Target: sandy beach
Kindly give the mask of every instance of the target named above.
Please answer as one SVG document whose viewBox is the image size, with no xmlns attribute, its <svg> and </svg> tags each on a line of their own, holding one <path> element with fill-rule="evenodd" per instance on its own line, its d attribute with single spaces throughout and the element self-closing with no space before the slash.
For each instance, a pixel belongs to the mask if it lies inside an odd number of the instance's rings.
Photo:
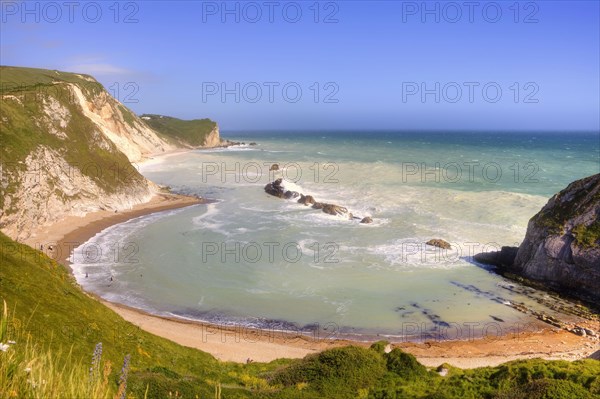
<svg viewBox="0 0 600 399">
<path fill-rule="evenodd" d="M 74 248 L 84 243 L 101 231 L 113 225 L 125 222 L 134 218 L 157 212 L 190 206 L 207 202 L 206 200 L 198 198 L 168 193 L 156 193 L 149 202 L 137 205 L 129 210 L 116 213 L 109 211 L 100 211 L 88 213 L 84 216 L 68 216 L 49 226 L 43 226 L 33 230 L 31 236 L 23 242 L 33 248 L 40 249 L 43 244 L 43 251 L 56 260 L 68 264 L 67 257 Z M 48 248 L 52 246 L 52 251 Z"/>
<path fill-rule="evenodd" d="M 123 305 L 103 301 L 103 303 L 124 318 L 142 329 L 186 346 L 196 348 L 209 353 L 223 361 L 245 362 L 249 359 L 255 361 L 266 362 L 279 358 L 298 358 L 330 348 L 348 345 L 370 346 L 371 342 L 350 341 L 342 339 L 327 339 L 288 333 L 241 328 L 223 327 L 196 322 L 150 315 Z M 497 365 L 511 360 L 539 358 L 551 360 L 575 360 L 591 356 L 600 349 L 598 343 L 563 330 L 545 328 L 535 332 L 530 332 L 491 339 L 478 339 L 459 341 L 428 341 L 421 343 L 406 342 L 392 343 L 391 347 L 397 347 L 416 356 L 421 363 L 429 367 L 436 367 L 444 363 L 461 368 L 472 368 Z"/>
<path fill-rule="evenodd" d="M 98 298 L 103 303 L 125 319 L 144 330 L 186 346 L 195 348 L 209 353 L 223 361 L 245 362 L 250 359 L 264 363 L 279 358 L 299 358 L 333 347 L 351 344 L 369 346 L 371 342 L 358 342 L 341 339 L 328 339 L 282 332 L 218 326 L 192 321 L 155 316 L 120 304 L 106 302 Z M 485 339 L 453 341 L 397 342 L 391 344 L 416 356 L 421 363 L 433 367 L 446 363 L 463 368 L 494 366 L 510 360 L 536 358 L 573 360 L 588 357 L 600 349 L 598 340 L 579 336 L 538 322 L 535 328 L 523 333 Z M 107 227 L 141 216 L 156 212 L 199 204 L 206 202 L 201 199 L 166 193 L 155 194 L 150 202 L 139 205 L 128 211 L 117 213 L 102 211 L 91 213 L 83 217 L 70 216 L 51 226 L 38 229 L 26 243 L 38 249 L 43 243 L 45 253 L 68 266 L 70 251 Z M 50 252 L 48 245 L 54 246 Z"/>
</svg>

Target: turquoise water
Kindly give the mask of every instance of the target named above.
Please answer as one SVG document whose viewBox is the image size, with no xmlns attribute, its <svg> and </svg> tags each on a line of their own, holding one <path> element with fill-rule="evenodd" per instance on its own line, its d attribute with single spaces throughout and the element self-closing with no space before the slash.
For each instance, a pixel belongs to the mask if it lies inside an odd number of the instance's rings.
<svg viewBox="0 0 600 399">
<path fill-rule="evenodd" d="M 531 300 L 506 289 L 510 284 L 469 258 L 475 253 L 521 242 L 528 221 L 552 195 L 572 181 L 598 172 L 598 135 L 579 133 L 520 133 L 288 132 L 238 132 L 225 137 L 259 145 L 191 152 L 155 159 L 141 166 L 142 173 L 155 182 L 169 186 L 175 191 L 214 199 L 214 203 L 139 218 L 106 230 L 76 252 L 75 274 L 82 286 L 108 299 L 157 313 L 214 322 L 291 330 L 324 329 L 347 334 L 399 336 L 442 333 L 443 337 L 463 338 L 470 325 L 484 334 L 488 325 L 506 332 L 524 317 L 506 304 L 510 301 L 538 306 Z M 293 201 L 265 195 L 263 185 L 280 176 L 286 188 L 346 207 L 356 217 L 372 216 L 373 224 L 332 216 Z M 452 250 L 443 251 L 423 244 L 431 238 L 441 238 L 453 244 Z M 279 171 L 268 171 L 273 162 L 281 166 Z"/>
</svg>

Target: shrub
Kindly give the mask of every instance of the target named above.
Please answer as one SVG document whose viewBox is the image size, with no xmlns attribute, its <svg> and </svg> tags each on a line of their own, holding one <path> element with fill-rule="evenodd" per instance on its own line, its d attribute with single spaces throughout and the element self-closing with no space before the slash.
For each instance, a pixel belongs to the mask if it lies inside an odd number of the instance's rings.
<svg viewBox="0 0 600 399">
<path fill-rule="evenodd" d="M 417 361 L 417 360 L 413 355 L 406 353 L 396 347 L 390 353 L 385 355 L 387 368 L 390 371 L 407 380 L 414 380 L 418 378 L 426 376 L 428 373 L 427 369 Z"/>
<path fill-rule="evenodd" d="M 352 392 L 355 398 L 360 389 L 368 388 L 375 385 L 378 379 L 384 375 L 386 370 L 382 356 L 374 351 L 359 347 L 351 346 L 327 350 L 321 353 L 307 356 L 302 360 L 275 373 L 271 381 L 275 384 L 281 384 L 287 387 L 305 383 L 310 387 L 324 394 L 328 392 L 334 393 L 339 397 Z"/>
<path fill-rule="evenodd" d="M 529 383 L 525 385 L 509 391 L 502 392 L 496 395 L 495 399 L 590 399 L 598 395 L 593 395 L 583 387 L 567 380 L 560 380 L 540 379 Z"/>
</svg>

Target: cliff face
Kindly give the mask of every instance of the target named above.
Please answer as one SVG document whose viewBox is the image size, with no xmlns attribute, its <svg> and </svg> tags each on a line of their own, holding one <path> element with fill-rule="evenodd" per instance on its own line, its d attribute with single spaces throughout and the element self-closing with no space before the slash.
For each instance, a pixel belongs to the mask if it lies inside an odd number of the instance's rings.
<svg viewBox="0 0 600 399">
<path fill-rule="evenodd" d="M 60 219 L 65 215 L 81 214 L 101 209 L 115 210 L 126 209 L 149 200 L 158 187 L 140 175 L 130 162 L 139 161 L 148 155 L 163 152 L 175 147 L 163 139 L 134 114 L 109 95 L 99 83 L 89 76 L 27 68 L 1 67 L 0 120 L 0 229 L 12 238 L 24 240 L 37 225 L 47 225 Z"/>
<path fill-rule="evenodd" d="M 219 127 L 215 126 L 206 136 L 202 145 L 202 147 L 212 148 L 213 147 L 217 147 L 223 145 L 221 137 L 220 139 Z"/>
<path fill-rule="evenodd" d="M 93 96 L 86 96 L 77 85 L 71 85 L 72 92 L 84 115 L 91 120 L 105 137 L 114 143 L 118 150 L 124 153 L 131 162 L 137 162 L 150 155 L 166 151 L 175 148 L 162 139 L 140 119 L 105 91 L 101 91 Z"/>
<path fill-rule="evenodd" d="M 534 216 L 529 222 L 525 239 L 519 247 L 513 264 L 507 268 L 516 273 L 531 279 L 542 281 L 555 288 L 567 290 L 574 294 L 600 300 L 600 173 L 571 183 L 568 187 L 552 197 L 539 213 Z"/>
</svg>

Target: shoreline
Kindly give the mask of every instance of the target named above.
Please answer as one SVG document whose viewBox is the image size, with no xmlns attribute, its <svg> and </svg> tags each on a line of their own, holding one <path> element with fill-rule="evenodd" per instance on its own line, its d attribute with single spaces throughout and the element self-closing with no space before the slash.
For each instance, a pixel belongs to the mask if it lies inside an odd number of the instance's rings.
<svg viewBox="0 0 600 399">
<path fill-rule="evenodd" d="M 35 249 L 41 249 L 40 245 L 44 245 L 43 253 L 70 268 L 70 261 L 62 255 L 69 257 L 73 249 L 89 240 L 97 234 L 107 228 L 117 224 L 123 223 L 135 218 L 163 211 L 177 209 L 190 206 L 209 203 L 213 201 L 200 198 L 169 193 L 155 193 L 148 202 L 136 205 L 129 209 L 121 212 L 101 211 L 90 212 L 83 216 L 67 216 L 52 225 L 39 227 L 33 231 L 29 238 L 25 239 L 23 243 L 28 245 Z M 47 248 L 52 244 L 53 250 Z"/>
<path fill-rule="evenodd" d="M 98 298 L 103 304 L 140 329 L 173 341 L 181 345 L 201 350 L 210 354 L 222 361 L 245 362 L 249 359 L 260 362 L 267 362 L 281 358 L 300 358 L 332 348 L 350 345 L 368 347 L 375 341 L 358 341 L 341 338 L 322 338 L 290 332 L 257 329 L 248 327 L 217 325 L 173 317 L 154 315 L 123 304 L 111 302 Z M 563 330 L 542 327 L 540 323 L 540 330 L 505 335 L 500 337 L 459 340 L 412 342 L 392 342 L 389 348 L 398 348 L 415 356 L 419 362 L 428 367 L 437 367 L 445 363 L 464 369 L 496 366 L 509 361 L 539 358 L 547 360 L 576 360 L 598 355 L 598 344 Z"/>
<path fill-rule="evenodd" d="M 598 342 L 537 322 L 534 329 L 519 333 L 507 334 L 497 337 L 472 338 L 465 340 L 426 340 L 410 341 L 406 339 L 393 341 L 383 336 L 364 341 L 341 337 L 317 337 L 291 332 L 276 331 L 237 326 L 226 326 L 174 317 L 155 315 L 123 304 L 109 302 L 81 288 L 88 295 L 93 297 L 131 323 L 146 331 L 183 345 L 204 351 L 223 361 L 245 362 L 249 359 L 261 362 L 266 362 L 281 358 L 299 358 L 331 348 L 348 345 L 367 346 L 379 339 L 392 341 L 392 345 L 416 356 L 421 363 L 429 367 L 436 367 L 444 363 L 461 368 L 471 368 L 497 365 L 508 361 L 520 359 L 542 358 L 550 360 L 575 360 L 588 357 L 599 350 Z M 106 211 L 93 212 L 82 217 L 69 216 L 50 226 L 37 229 L 25 243 L 37 249 L 42 242 L 46 254 L 71 269 L 69 256 L 74 248 L 86 242 L 104 229 L 129 220 L 158 212 L 213 202 L 204 199 L 168 193 L 156 193 L 149 202 L 135 206 L 130 210 L 117 213 Z M 53 251 L 48 251 L 48 244 L 53 244 Z M 40 235 L 46 240 L 39 240 Z"/>
</svg>

